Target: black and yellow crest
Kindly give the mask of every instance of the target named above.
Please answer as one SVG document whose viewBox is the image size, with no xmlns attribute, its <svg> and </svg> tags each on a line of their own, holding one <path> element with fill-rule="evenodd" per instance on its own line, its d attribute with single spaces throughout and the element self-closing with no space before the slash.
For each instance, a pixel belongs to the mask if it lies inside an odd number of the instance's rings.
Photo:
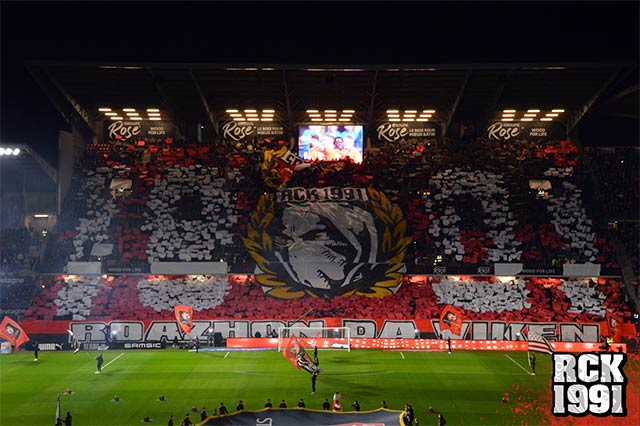
<svg viewBox="0 0 640 426">
<path fill-rule="evenodd" d="M 391 202 L 383 193 L 374 189 L 329 187 L 325 188 L 291 188 L 262 196 L 250 217 L 244 242 L 256 264 L 256 279 L 270 296 L 287 299 L 309 296 L 324 297 L 359 295 L 370 297 L 383 297 L 391 295 L 400 287 L 405 269 L 404 256 L 411 239 L 407 235 L 407 224 L 399 207 Z"/>
</svg>

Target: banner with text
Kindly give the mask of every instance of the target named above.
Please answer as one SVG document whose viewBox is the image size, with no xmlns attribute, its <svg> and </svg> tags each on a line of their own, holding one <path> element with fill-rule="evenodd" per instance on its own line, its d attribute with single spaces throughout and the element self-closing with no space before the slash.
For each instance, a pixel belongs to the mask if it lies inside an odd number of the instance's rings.
<svg viewBox="0 0 640 426">
<path fill-rule="evenodd" d="M 212 329 L 226 339 L 231 337 L 248 338 L 255 336 L 258 332 L 263 336 L 267 336 L 283 327 L 295 326 L 299 337 L 318 338 L 317 327 L 350 327 L 352 339 L 365 338 L 415 339 L 417 329 L 424 338 L 443 338 L 439 319 L 373 319 L 319 318 L 302 321 L 269 319 L 216 319 L 192 320 L 193 327 L 187 336 L 181 328 L 177 320 L 149 320 L 75 321 L 61 320 L 39 321 L 23 321 L 21 324 L 25 332 L 33 336 L 62 336 L 70 342 L 69 329 L 81 343 L 170 342 L 176 337 L 180 340 L 195 338 L 206 341 Z M 543 336 L 551 342 L 582 342 L 599 343 L 603 335 L 610 332 L 610 326 L 604 322 L 533 322 L 465 319 L 460 326 L 460 335 L 450 335 L 452 340 L 524 341 L 521 336 L 529 332 L 534 332 Z M 619 337 L 634 338 L 636 334 L 634 323 L 617 324 Z M 60 342 L 60 338 L 43 339 L 39 340 Z M 331 335 L 319 335 L 320 339 Z M 308 332 L 303 331 L 308 326 Z"/>
<path fill-rule="evenodd" d="M 497 121 L 489 124 L 486 130 L 486 137 L 492 141 L 499 141 L 503 142 L 511 140 L 525 139 L 530 140 L 565 140 L 567 136 L 566 132 L 566 128 L 562 123 L 553 121 L 547 122 L 534 121 L 530 122 L 507 122 Z"/>
<path fill-rule="evenodd" d="M 224 139 L 228 141 L 238 142 L 249 141 L 254 138 L 282 139 L 286 140 L 285 128 L 277 123 L 271 122 L 244 122 L 230 121 L 222 124 L 220 128 L 221 136 Z"/>
<path fill-rule="evenodd" d="M 406 222 L 400 208 L 389 200 L 385 194 L 372 188 L 342 188 L 338 187 L 310 188 L 296 187 L 261 196 L 247 224 L 247 235 L 242 240 L 256 264 L 255 278 L 269 296 L 286 299 L 314 296 L 326 297 L 356 295 L 371 297 L 384 297 L 393 295 L 402 284 L 402 275 L 405 271 L 404 254 L 411 240 L 406 234 Z"/>
<path fill-rule="evenodd" d="M 173 123 L 165 121 L 147 121 L 141 120 L 137 121 L 129 120 L 119 120 L 110 122 L 105 121 L 104 129 L 105 131 L 105 140 L 112 142 L 125 142 L 134 143 L 140 140 L 144 140 L 148 142 L 160 142 L 168 139 L 172 140 L 176 138 L 177 132 L 175 125 Z"/>
<path fill-rule="evenodd" d="M 381 122 L 376 128 L 375 136 L 374 140 L 380 144 L 395 143 L 402 140 L 413 139 L 417 139 L 421 141 L 429 141 L 437 139 L 440 135 L 440 126 L 434 122 Z"/>
</svg>

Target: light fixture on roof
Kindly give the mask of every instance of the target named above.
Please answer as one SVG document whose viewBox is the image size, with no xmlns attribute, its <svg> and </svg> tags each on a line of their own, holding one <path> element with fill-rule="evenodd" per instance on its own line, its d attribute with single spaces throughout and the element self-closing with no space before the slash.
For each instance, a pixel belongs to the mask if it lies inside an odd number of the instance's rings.
<svg viewBox="0 0 640 426">
<path fill-rule="evenodd" d="M 527 112 L 530 113 L 539 113 L 540 111 L 540 109 L 528 109 Z"/>
<path fill-rule="evenodd" d="M 356 111 L 351 109 L 340 110 L 332 109 L 318 110 L 314 109 L 310 109 L 306 111 L 310 118 L 317 118 L 319 119 L 314 121 L 337 122 L 347 122 L 351 121 L 352 116 Z"/>
<path fill-rule="evenodd" d="M 529 121 L 533 121 L 533 118 L 529 117 L 524 117 L 526 118 L 521 118 L 520 121 L 525 121 L 525 122 Z"/>
<path fill-rule="evenodd" d="M 416 120 L 413 118 L 403 118 L 402 121 L 405 122 L 412 122 Z"/>
<path fill-rule="evenodd" d="M 160 111 L 159 109 L 155 108 L 149 108 L 148 107 L 147 112 L 159 113 Z"/>
<path fill-rule="evenodd" d="M 134 66 L 125 66 L 105 65 L 101 65 L 97 67 L 101 69 L 114 69 L 133 70 L 142 70 L 143 68 L 144 67 Z"/>
<path fill-rule="evenodd" d="M 275 113 L 275 110 L 271 109 L 263 109 L 262 112 L 265 113 Z"/>
<path fill-rule="evenodd" d="M 552 112 L 555 113 L 562 113 L 566 111 L 563 109 L 552 109 Z"/>
<path fill-rule="evenodd" d="M 153 121 L 157 121 L 162 120 L 161 117 L 149 117 L 149 120 Z"/>
<path fill-rule="evenodd" d="M 137 110 L 133 108 L 123 108 L 122 111 L 127 112 L 134 112 Z"/>
<path fill-rule="evenodd" d="M 124 117 L 117 116 L 113 116 L 109 118 L 111 118 L 111 120 L 122 120 L 123 118 Z"/>
<path fill-rule="evenodd" d="M 234 117 L 234 121 L 246 121 L 245 118 L 240 117 L 236 117 L 235 119 Z"/>
<path fill-rule="evenodd" d="M 557 117 L 560 115 L 557 113 L 548 113 L 544 115 L 547 117 Z"/>
<path fill-rule="evenodd" d="M 416 114 L 417 112 L 417 110 L 405 110 L 405 114 Z"/>
<path fill-rule="evenodd" d="M 142 117 L 136 116 L 132 116 L 128 118 L 131 120 L 136 121 L 142 120 Z"/>
<path fill-rule="evenodd" d="M 118 114 L 114 112 L 107 112 L 103 115 L 108 116 L 117 116 Z"/>
<path fill-rule="evenodd" d="M 544 117 L 539 119 L 541 120 L 539 121 L 552 121 L 553 119 L 549 117 Z"/>
<path fill-rule="evenodd" d="M 139 116 L 139 113 L 135 112 L 127 112 L 126 115 L 129 116 Z"/>
<path fill-rule="evenodd" d="M 514 113 L 517 111 L 514 109 L 506 109 L 502 111 L 504 112 L 502 113 Z"/>
<path fill-rule="evenodd" d="M 522 116 L 527 117 L 534 117 L 538 114 L 534 113 L 526 113 Z"/>
<path fill-rule="evenodd" d="M 516 115 L 511 113 L 507 114 L 503 113 L 502 116 L 506 118 L 509 117 L 513 117 Z"/>
<path fill-rule="evenodd" d="M 312 118 L 311 121 L 314 122 L 322 121 L 322 118 Z"/>
<path fill-rule="evenodd" d="M 399 113 L 399 110 L 395 109 L 391 110 L 387 110 L 387 112 L 386 110 L 387 114 L 394 113 L 392 114 Z"/>
<path fill-rule="evenodd" d="M 402 120 L 399 118 L 389 118 L 388 121 L 393 122 L 399 122 Z"/>
<path fill-rule="evenodd" d="M 420 117 L 415 120 L 418 122 L 424 122 L 429 121 L 429 118 L 421 117 Z"/>
<path fill-rule="evenodd" d="M 103 112 L 110 112 L 111 110 L 111 108 L 106 107 L 105 107 L 98 108 L 98 111 Z"/>
<path fill-rule="evenodd" d="M 423 113 L 431 114 L 435 114 L 437 112 L 434 110 L 423 110 Z"/>
<path fill-rule="evenodd" d="M 262 116 L 261 121 L 273 121 L 273 118 L 271 117 L 263 117 Z"/>
<path fill-rule="evenodd" d="M 12 148 L 10 147 L 6 148 L 0 147 L 0 156 L 7 156 L 11 155 L 16 156 L 20 154 L 21 150 L 20 148 Z"/>
<path fill-rule="evenodd" d="M 240 113 L 230 113 L 229 115 L 232 117 L 242 117 L 244 116 Z"/>
<path fill-rule="evenodd" d="M 227 109 L 226 112 L 229 113 L 236 113 L 239 111 L 236 109 Z"/>
<path fill-rule="evenodd" d="M 34 214 L 33 217 L 36 218 L 47 218 L 50 216 L 47 214 Z"/>
<path fill-rule="evenodd" d="M 149 111 L 148 116 L 152 117 L 153 116 L 160 116 L 160 113 L 156 113 L 150 112 Z"/>
<path fill-rule="evenodd" d="M 247 113 L 255 113 L 258 111 L 255 109 L 245 109 L 244 112 Z"/>
<path fill-rule="evenodd" d="M 514 118 L 502 118 L 501 121 L 514 121 Z"/>
</svg>

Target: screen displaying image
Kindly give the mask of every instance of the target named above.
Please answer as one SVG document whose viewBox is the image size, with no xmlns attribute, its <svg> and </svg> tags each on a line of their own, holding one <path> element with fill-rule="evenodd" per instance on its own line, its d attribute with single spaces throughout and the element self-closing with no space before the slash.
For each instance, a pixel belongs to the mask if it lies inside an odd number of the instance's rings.
<svg viewBox="0 0 640 426">
<path fill-rule="evenodd" d="M 358 164 L 362 163 L 363 155 L 363 125 L 300 125 L 298 128 L 298 155 L 305 160 L 316 161 L 336 161 L 345 159 L 349 159 Z"/>
</svg>

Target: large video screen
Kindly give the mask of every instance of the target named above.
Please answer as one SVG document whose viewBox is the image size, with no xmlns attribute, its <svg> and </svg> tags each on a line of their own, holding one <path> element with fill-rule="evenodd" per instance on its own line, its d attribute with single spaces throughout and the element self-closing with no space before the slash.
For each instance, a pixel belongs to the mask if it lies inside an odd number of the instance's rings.
<svg viewBox="0 0 640 426">
<path fill-rule="evenodd" d="M 316 161 L 336 161 L 349 158 L 353 162 L 360 164 L 363 159 L 363 125 L 298 125 L 298 155 L 305 160 Z"/>
</svg>

